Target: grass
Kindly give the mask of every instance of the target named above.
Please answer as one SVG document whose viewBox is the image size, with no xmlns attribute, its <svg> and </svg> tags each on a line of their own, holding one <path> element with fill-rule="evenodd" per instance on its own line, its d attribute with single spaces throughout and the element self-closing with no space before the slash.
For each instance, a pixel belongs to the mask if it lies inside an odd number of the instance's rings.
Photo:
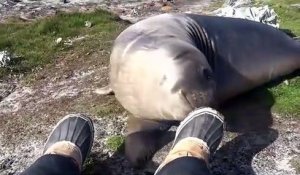
<svg viewBox="0 0 300 175">
<path fill-rule="evenodd" d="M 265 4 L 271 6 L 279 16 L 280 28 L 286 29 L 290 29 L 295 35 L 300 36 L 300 8 L 293 7 L 289 6 L 293 4 L 299 3 L 299 0 L 257 0 L 255 1 L 259 4 Z"/>
<path fill-rule="evenodd" d="M 84 174 L 92 174 L 92 170 L 94 169 L 95 163 L 93 159 L 94 158 L 88 157 L 87 158 L 83 165 Z"/>
<path fill-rule="evenodd" d="M 204 8 L 204 11 L 208 11 L 209 12 L 216 10 L 219 8 L 221 8 L 224 3 L 224 1 L 222 0 L 216 0 L 218 1 L 214 1 L 208 6 L 210 7 Z"/>
<path fill-rule="evenodd" d="M 295 78 L 291 79 L 289 85 L 282 83 L 275 87 L 269 88 L 275 98 L 275 103 L 273 107 L 273 110 L 281 115 L 287 116 L 300 117 L 300 77 Z M 256 2 L 261 5 L 268 5 L 273 8 L 278 15 L 279 22 L 280 28 L 285 30 L 287 29 L 291 31 L 295 36 L 300 36 L 300 9 L 295 7 L 289 6 L 293 4 L 299 3 L 299 0 L 257 0 Z"/>
<path fill-rule="evenodd" d="M 275 98 L 275 104 L 273 107 L 274 111 L 280 113 L 278 114 L 283 114 L 289 116 L 300 117 L 300 77 L 295 77 L 297 78 L 294 78 L 289 81 L 289 85 L 282 83 L 279 85 L 275 87 L 270 88 L 270 90 L 274 96 Z"/>
<path fill-rule="evenodd" d="M 95 48 L 101 48 L 101 40 L 105 41 L 112 38 L 118 32 L 122 26 L 119 19 L 110 13 L 102 10 L 98 10 L 90 13 L 59 13 L 58 15 L 34 22 L 24 22 L 19 20 L 13 19 L 10 20 L 4 24 L 0 24 L 0 50 L 6 50 L 18 57 L 12 61 L 7 68 L 0 68 L 0 79 L 6 77 L 10 74 L 20 74 L 27 73 L 36 68 L 53 62 L 58 56 L 62 56 L 66 51 L 76 49 L 76 43 L 70 46 L 63 44 L 65 40 L 75 38 L 79 36 L 88 36 L 85 40 L 81 41 L 80 47 L 88 49 Z M 85 21 L 89 21 L 92 23 L 92 27 L 85 27 Z M 55 41 L 60 37 L 64 40 L 58 44 Z"/>
<path fill-rule="evenodd" d="M 107 105 L 98 107 L 96 112 L 98 116 L 110 116 L 112 114 L 121 114 L 123 112 L 123 108 L 115 104 L 110 104 L 112 105 Z"/>
<path fill-rule="evenodd" d="M 108 148 L 113 151 L 117 151 L 120 147 L 124 141 L 124 137 L 120 135 L 116 135 L 118 136 L 112 136 L 108 138 L 106 143 Z"/>
<path fill-rule="evenodd" d="M 95 112 L 97 116 L 101 117 L 105 117 L 107 116 L 111 117 L 113 115 L 120 115 L 125 111 L 123 107 L 120 105 L 119 104 L 116 99 L 108 99 L 105 104 L 100 104 L 102 105 L 97 106 L 93 109 L 91 110 Z"/>
</svg>

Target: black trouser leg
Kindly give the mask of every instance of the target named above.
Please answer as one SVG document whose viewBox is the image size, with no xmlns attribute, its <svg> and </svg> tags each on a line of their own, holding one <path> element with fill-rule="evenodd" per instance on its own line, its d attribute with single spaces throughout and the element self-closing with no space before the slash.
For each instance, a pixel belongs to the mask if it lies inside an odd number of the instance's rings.
<svg viewBox="0 0 300 175">
<path fill-rule="evenodd" d="M 165 165 L 156 175 L 211 175 L 206 163 L 203 159 L 199 159 L 194 157 L 182 157 L 174 160 Z"/>
<path fill-rule="evenodd" d="M 61 156 L 62 155 L 46 154 L 48 155 L 44 155 L 38 159 L 27 169 L 23 172 L 22 171 L 21 175 L 80 175 L 80 171 L 78 166 L 75 161 L 75 160 L 69 157 Z"/>
</svg>

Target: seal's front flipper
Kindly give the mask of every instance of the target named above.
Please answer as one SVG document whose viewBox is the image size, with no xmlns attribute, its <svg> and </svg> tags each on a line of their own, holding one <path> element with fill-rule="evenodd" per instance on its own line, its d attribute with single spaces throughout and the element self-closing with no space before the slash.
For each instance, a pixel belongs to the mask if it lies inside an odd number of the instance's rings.
<svg viewBox="0 0 300 175">
<path fill-rule="evenodd" d="M 172 125 L 177 123 L 166 121 L 161 121 L 145 120 L 132 117 L 128 118 L 128 123 L 127 134 L 125 140 L 125 153 L 126 157 L 134 168 L 141 168 L 145 166 L 148 161 L 152 158 L 156 151 L 157 151 L 164 146 L 170 142 L 174 139 L 175 133 L 166 132 Z"/>
<path fill-rule="evenodd" d="M 97 88 L 94 92 L 97 94 L 102 95 L 114 95 L 114 93 L 110 86 L 108 85 L 106 86 L 101 88 Z"/>
</svg>

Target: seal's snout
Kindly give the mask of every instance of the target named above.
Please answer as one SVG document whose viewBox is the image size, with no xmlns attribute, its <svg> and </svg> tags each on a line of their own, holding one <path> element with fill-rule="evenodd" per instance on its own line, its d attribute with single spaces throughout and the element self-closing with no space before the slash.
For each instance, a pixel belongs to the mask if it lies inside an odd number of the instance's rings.
<svg viewBox="0 0 300 175">
<path fill-rule="evenodd" d="M 214 106 L 213 101 L 213 95 L 209 92 L 196 91 L 186 92 L 182 90 L 180 90 L 180 92 L 182 95 L 184 99 L 191 108 L 194 109 L 204 106 Z"/>
</svg>

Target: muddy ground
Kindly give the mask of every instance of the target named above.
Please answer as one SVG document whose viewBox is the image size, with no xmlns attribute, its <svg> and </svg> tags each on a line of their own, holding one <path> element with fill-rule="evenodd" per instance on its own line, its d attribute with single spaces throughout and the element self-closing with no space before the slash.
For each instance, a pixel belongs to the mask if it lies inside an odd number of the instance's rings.
<svg viewBox="0 0 300 175">
<path fill-rule="evenodd" d="M 110 54 L 108 50 L 94 50 L 89 53 L 75 54 L 69 53 L 67 57 L 60 58 L 53 64 L 37 70 L 28 78 L 22 78 L 9 82 L 1 82 L 0 101 L 0 175 L 17 174 L 29 165 L 41 155 L 46 137 L 56 122 L 65 115 L 72 113 L 84 113 L 92 117 L 96 131 L 92 154 L 83 174 L 107 174 L 114 175 L 125 174 L 129 175 L 138 174 L 152 174 L 169 150 L 170 144 L 160 150 L 146 169 L 138 170 L 132 169 L 122 154 L 114 151 L 107 145 L 107 141 L 111 136 L 125 134 L 126 120 L 129 114 L 122 108 L 113 96 L 99 96 L 94 93 L 94 89 L 107 85 L 108 81 L 108 58 Z M 225 137 L 220 147 L 211 160 L 211 168 L 214 175 L 295 175 L 300 174 L 300 122 L 292 116 L 280 116 L 270 112 L 274 99 L 266 89 L 262 88 L 251 93 L 228 102 L 222 111 L 226 117 L 227 124 Z M 158 5 L 157 13 L 179 9 L 171 5 L 165 9 Z M 200 9 L 194 4 L 188 4 L 195 9 Z M 268 102 L 264 102 L 261 98 L 269 98 Z M 133 4 L 122 4 L 127 7 Z M 131 13 L 135 8 L 129 8 Z M 125 15 L 126 17 L 126 11 L 122 11 Z M 82 4 L 83 8 L 88 7 Z"/>
</svg>

